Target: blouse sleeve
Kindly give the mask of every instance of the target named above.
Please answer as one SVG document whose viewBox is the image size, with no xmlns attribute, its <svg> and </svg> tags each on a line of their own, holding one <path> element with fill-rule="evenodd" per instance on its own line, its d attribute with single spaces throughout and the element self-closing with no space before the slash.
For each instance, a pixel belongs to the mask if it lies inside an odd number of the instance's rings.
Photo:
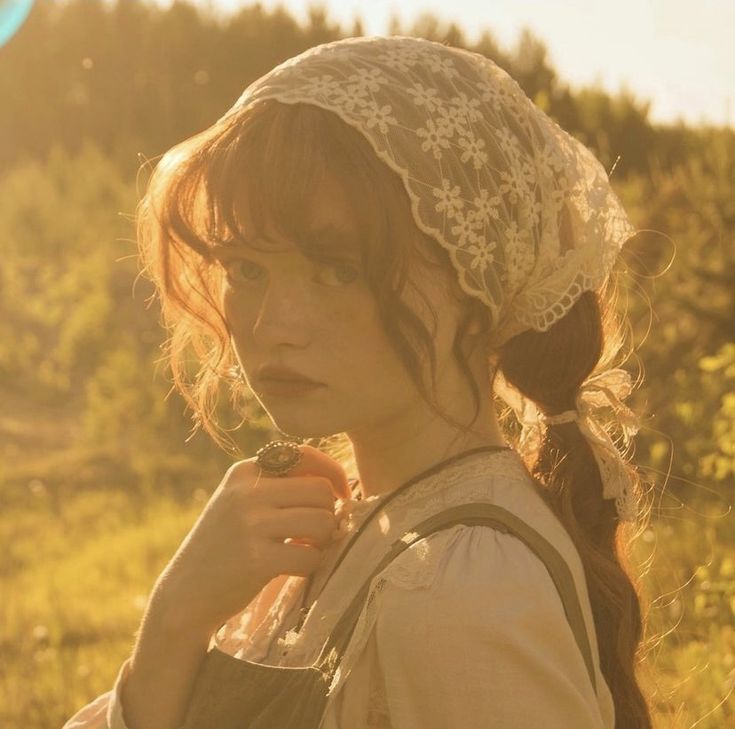
<svg viewBox="0 0 735 729">
<path fill-rule="evenodd" d="M 564 613 L 563 605 L 545 565 L 520 539 L 489 527 L 458 525 L 423 539 L 425 559 L 420 560 L 406 550 L 384 570 L 372 634 L 344 686 L 338 727 L 391 727 L 395 729 L 442 729 L 449 727 L 493 729 L 540 726 L 550 729 L 606 729 L 584 660 Z M 367 697 L 383 694 L 388 716 L 381 722 L 369 708 Z M 363 707 L 361 722 L 346 714 L 359 706 Z M 418 566 L 415 580 L 410 577 L 409 563 Z M 419 574 L 423 562 L 430 574 Z M 373 685 L 376 680 L 382 682 L 377 693 Z"/>
<path fill-rule="evenodd" d="M 222 647 L 233 654 L 237 649 L 250 650 L 261 650 L 261 644 L 271 636 L 276 619 L 269 619 L 274 609 L 274 603 L 286 588 L 289 575 L 279 575 L 268 583 L 244 610 L 230 618 L 217 632 L 221 637 Z M 125 723 L 122 711 L 121 691 L 129 672 L 131 657 L 127 657 L 119 670 L 113 688 L 99 696 L 82 708 L 65 723 L 62 729 L 130 729 Z M 258 636 L 258 642 L 252 640 L 253 634 Z"/>
<path fill-rule="evenodd" d="M 118 672 L 113 688 L 99 696 L 76 713 L 63 725 L 62 729 L 129 729 L 124 722 L 121 709 L 120 694 L 121 688 L 126 678 L 129 667 L 130 657 L 124 661 Z"/>
</svg>

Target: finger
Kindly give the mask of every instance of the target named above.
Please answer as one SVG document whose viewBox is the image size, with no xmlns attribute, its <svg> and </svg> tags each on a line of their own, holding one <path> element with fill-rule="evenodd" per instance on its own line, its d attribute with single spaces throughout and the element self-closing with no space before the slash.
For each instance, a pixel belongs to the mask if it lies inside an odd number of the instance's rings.
<svg viewBox="0 0 735 729">
<path fill-rule="evenodd" d="M 285 476 L 283 477 L 261 477 L 255 485 L 255 489 L 262 495 L 269 505 L 280 509 L 300 506 L 319 508 L 329 511 L 334 512 L 337 501 L 334 495 L 332 481 L 322 476 Z"/>
<path fill-rule="evenodd" d="M 293 575 L 306 577 L 317 571 L 321 563 L 323 550 L 315 546 L 285 542 L 273 544 L 274 563 L 281 565 L 282 570 L 281 574 Z"/>
<path fill-rule="evenodd" d="M 272 512 L 264 516 L 261 529 L 261 533 L 272 539 L 282 541 L 286 538 L 312 538 L 322 543 L 328 542 L 333 532 L 337 527 L 337 521 L 333 513 L 321 509 L 305 508 L 298 507 Z"/>
<path fill-rule="evenodd" d="M 301 461 L 288 472 L 288 476 L 310 475 L 323 476 L 331 482 L 333 491 L 336 498 L 351 498 L 351 492 L 346 473 L 341 465 L 335 460 L 318 449 L 305 444 L 298 445 L 302 453 Z"/>
</svg>

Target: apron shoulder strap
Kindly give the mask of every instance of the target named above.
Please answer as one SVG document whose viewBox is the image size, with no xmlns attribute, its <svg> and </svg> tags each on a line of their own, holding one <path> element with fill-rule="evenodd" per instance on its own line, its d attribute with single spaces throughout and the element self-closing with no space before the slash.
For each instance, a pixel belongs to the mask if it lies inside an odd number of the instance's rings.
<svg viewBox="0 0 735 729">
<path fill-rule="evenodd" d="M 343 655 L 369 593 L 371 581 L 398 555 L 417 541 L 435 532 L 460 524 L 471 526 L 481 525 L 489 526 L 516 537 L 525 543 L 544 563 L 559 593 L 567 619 L 586 665 L 592 685 L 596 692 L 596 682 L 592 653 L 576 586 L 570 569 L 566 561 L 556 548 L 536 530 L 510 511 L 492 503 L 470 503 L 445 510 L 423 521 L 395 542 L 367 580 L 337 624 L 319 656 L 327 665 L 333 668 Z"/>
</svg>

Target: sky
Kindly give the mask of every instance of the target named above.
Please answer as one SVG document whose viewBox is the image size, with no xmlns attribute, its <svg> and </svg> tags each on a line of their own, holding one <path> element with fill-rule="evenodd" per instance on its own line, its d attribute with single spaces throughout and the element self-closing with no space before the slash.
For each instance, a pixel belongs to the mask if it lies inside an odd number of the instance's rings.
<svg viewBox="0 0 735 729">
<path fill-rule="evenodd" d="M 572 88 L 597 83 L 613 95 L 627 87 L 639 101 L 651 100 L 649 119 L 655 123 L 670 123 L 680 119 L 695 126 L 701 123 L 735 125 L 735 0 L 453 0 L 449 3 L 444 0 L 321 0 L 260 0 L 264 8 L 286 7 L 298 21 L 307 21 L 309 5 L 319 4 L 326 8 L 328 19 L 349 31 L 356 16 L 361 18 L 365 35 L 386 35 L 390 16 L 395 15 L 405 30 L 422 12 L 430 12 L 444 22 L 457 22 L 471 45 L 487 29 L 505 51 L 514 48 L 522 27 L 527 27 L 547 46 L 549 63 Z M 250 0 L 189 0 L 191 4 L 212 8 L 225 15 L 242 6 L 255 4 Z M 155 0 L 161 6 L 169 6 L 172 0 Z"/>
</svg>

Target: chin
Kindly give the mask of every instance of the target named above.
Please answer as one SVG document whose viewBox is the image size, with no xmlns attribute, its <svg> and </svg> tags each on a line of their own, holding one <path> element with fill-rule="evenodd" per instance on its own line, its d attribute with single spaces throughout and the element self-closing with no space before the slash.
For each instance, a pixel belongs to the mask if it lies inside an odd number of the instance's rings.
<svg viewBox="0 0 735 729">
<path fill-rule="evenodd" d="M 285 417 L 274 417 L 272 413 L 269 413 L 273 426 L 287 437 L 305 439 L 323 438 L 332 436 L 342 431 L 337 427 L 333 427 L 321 426 L 313 421 L 308 423 Z"/>
</svg>

